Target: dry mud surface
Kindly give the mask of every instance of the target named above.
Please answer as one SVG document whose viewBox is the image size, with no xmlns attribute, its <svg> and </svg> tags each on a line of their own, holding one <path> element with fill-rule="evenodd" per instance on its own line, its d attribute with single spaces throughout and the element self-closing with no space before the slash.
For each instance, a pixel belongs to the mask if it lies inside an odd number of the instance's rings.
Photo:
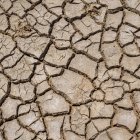
<svg viewBox="0 0 140 140">
<path fill-rule="evenodd" d="M 0 140 L 140 140 L 140 0 L 0 0 Z"/>
</svg>

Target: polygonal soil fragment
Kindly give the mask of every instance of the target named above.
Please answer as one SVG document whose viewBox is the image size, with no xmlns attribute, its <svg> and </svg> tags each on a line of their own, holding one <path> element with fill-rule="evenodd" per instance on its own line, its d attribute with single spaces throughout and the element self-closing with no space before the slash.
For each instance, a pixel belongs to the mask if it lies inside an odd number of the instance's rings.
<svg viewBox="0 0 140 140">
<path fill-rule="evenodd" d="M 80 71 L 86 74 L 91 78 L 93 79 L 95 77 L 95 73 L 97 65 L 97 63 L 91 60 L 85 56 L 83 55 L 79 55 L 75 56 L 75 57 L 72 61 L 70 65 L 70 67 L 71 67 Z M 86 68 L 85 66 L 86 64 Z"/>
<path fill-rule="evenodd" d="M 63 50 L 58 50 L 53 46 L 52 45 L 48 51 L 47 56 L 46 54 L 45 60 L 50 63 L 57 65 L 66 65 L 68 60 L 71 56 L 72 55 L 72 51 L 68 49 L 69 50 L 65 50 L 61 51 Z"/>
<path fill-rule="evenodd" d="M 113 120 L 113 124 L 119 124 L 127 127 L 131 130 L 134 130 L 136 123 L 137 119 L 133 111 L 128 111 L 121 109 L 119 110 L 118 110 Z"/>
<path fill-rule="evenodd" d="M 39 97 L 37 100 L 37 101 L 39 104 L 42 110 L 43 114 L 57 114 L 55 115 L 59 114 L 68 113 L 69 111 L 69 105 L 61 95 L 58 95 L 54 93 L 51 91 L 49 92 L 48 92 L 44 95 Z"/>
<path fill-rule="evenodd" d="M 110 105 L 105 105 L 105 103 L 101 102 L 95 102 L 97 101 L 93 102 L 90 108 L 91 112 L 89 113 L 91 113 L 91 117 L 94 118 L 101 118 L 99 117 L 103 118 L 106 117 L 104 118 L 109 118 L 107 117 L 111 118 L 113 114 L 113 107 Z"/>
<path fill-rule="evenodd" d="M 90 93 L 93 89 L 92 83 L 87 79 L 81 75 L 80 75 L 77 73 L 70 71 L 66 70 L 63 75 L 52 79 L 52 82 L 54 86 L 55 86 L 57 90 L 59 90 L 63 92 L 69 97 L 72 102 L 72 103 L 76 103 L 85 102 L 90 98 L 89 95 Z"/>
<path fill-rule="evenodd" d="M 104 44 L 103 47 L 103 52 L 105 57 L 105 61 L 108 67 L 110 67 L 114 66 L 119 65 L 119 63 L 121 56 L 121 50 L 117 43 L 113 43 L 109 44 Z"/>
</svg>

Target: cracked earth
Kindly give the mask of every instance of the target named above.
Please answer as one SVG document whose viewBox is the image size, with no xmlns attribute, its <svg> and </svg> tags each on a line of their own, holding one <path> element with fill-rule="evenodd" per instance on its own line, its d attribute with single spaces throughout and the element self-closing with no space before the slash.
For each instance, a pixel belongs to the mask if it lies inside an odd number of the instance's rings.
<svg viewBox="0 0 140 140">
<path fill-rule="evenodd" d="M 140 140 L 140 0 L 0 0 L 0 140 Z"/>
</svg>

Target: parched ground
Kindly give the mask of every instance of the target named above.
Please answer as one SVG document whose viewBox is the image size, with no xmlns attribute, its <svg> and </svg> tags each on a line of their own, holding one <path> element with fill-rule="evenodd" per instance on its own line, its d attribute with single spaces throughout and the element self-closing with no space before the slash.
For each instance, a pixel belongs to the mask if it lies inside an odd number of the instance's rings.
<svg viewBox="0 0 140 140">
<path fill-rule="evenodd" d="M 140 140 L 140 0 L 0 0 L 0 140 Z"/>
</svg>

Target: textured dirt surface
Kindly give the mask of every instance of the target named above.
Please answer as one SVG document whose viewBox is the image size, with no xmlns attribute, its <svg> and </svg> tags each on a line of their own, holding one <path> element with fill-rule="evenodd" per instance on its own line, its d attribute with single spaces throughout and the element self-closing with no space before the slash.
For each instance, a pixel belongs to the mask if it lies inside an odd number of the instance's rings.
<svg viewBox="0 0 140 140">
<path fill-rule="evenodd" d="M 140 0 L 0 0 L 0 140 L 140 140 Z"/>
</svg>

